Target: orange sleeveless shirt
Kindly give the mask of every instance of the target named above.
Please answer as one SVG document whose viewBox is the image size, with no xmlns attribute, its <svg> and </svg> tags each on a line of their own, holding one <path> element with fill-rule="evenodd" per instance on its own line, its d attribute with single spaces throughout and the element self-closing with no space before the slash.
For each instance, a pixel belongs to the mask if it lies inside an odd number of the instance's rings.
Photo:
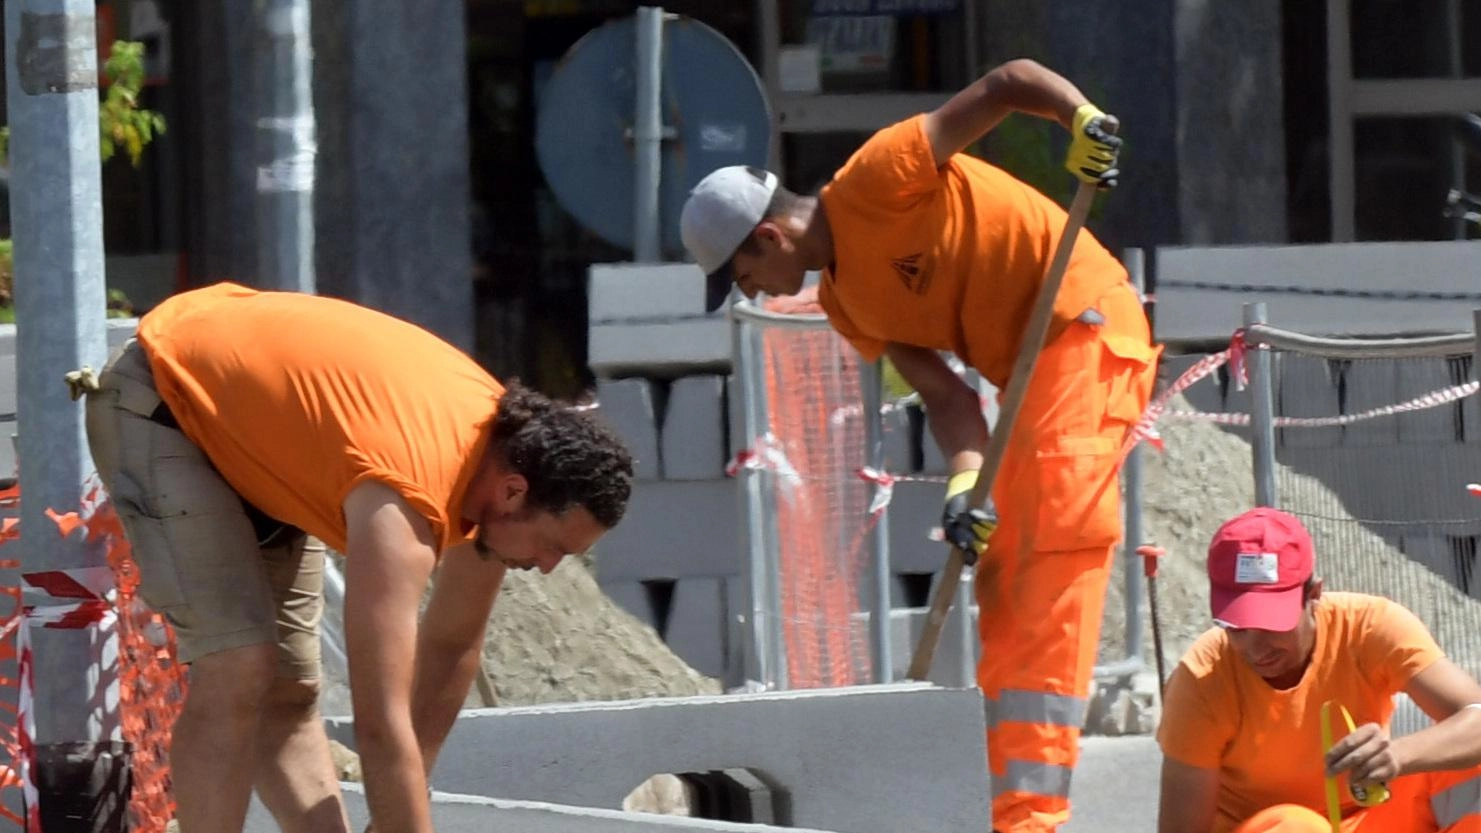
<svg viewBox="0 0 1481 833">
<path fill-rule="evenodd" d="M 502 386 L 468 356 L 426 330 L 386 314 L 337 299 L 292 292 L 260 291 L 228 282 L 172 296 L 141 319 L 137 335 L 150 360 L 158 391 L 186 434 L 241 496 L 274 518 L 297 526 L 344 552 L 347 532 L 341 504 L 351 490 L 365 481 L 377 480 L 395 489 L 429 523 L 439 550 L 465 539 L 471 527 L 460 519 L 463 496 L 486 446 Z"/>
<path fill-rule="evenodd" d="M 878 131 L 851 157 L 819 194 L 834 238 L 835 263 L 820 280 L 819 299 L 833 327 L 871 361 L 879 357 L 888 341 L 953 352 L 1001 389 L 1006 385 L 1031 308 L 1062 233 L 1067 212 L 1042 194 L 1001 169 L 961 153 L 938 168 L 919 115 Z M 1090 234 L 1082 230 L 1074 245 L 1047 339 L 1051 339 L 1113 287 L 1128 280 L 1123 266 Z"/>
</svg>

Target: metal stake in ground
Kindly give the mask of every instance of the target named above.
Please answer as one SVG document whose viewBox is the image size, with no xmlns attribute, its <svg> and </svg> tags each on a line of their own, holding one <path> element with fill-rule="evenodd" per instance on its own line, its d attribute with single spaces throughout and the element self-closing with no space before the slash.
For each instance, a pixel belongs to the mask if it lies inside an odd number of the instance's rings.
<svg viewBox="0 0 1481 833">
<path fill-rule="evenodd" d="M 1025 328 L 997 421 L 991 433 L 978 479 L 969 497 L 969 505 L 981 508 L 988 499 L 1036 364 L 1045 342 L 1059 288 L 1062 283 L 1075 242 L 1086 221 L 1096 193 L 1096 187 L 1081 181 L 1069 210 L 1063 232 Z M 908 678 L 924 681 L 928 676 L 940 636 L 956 594 L 966 562 L 963 552 L 953 546 L 931 604 L 924 627 L 908 670 Z M 1118 121 L 1108 114 L 1104 123 L 1105 130 L 1116 133 Z"/>
<path fill-rule="evenodd" d="M 1163 648 L 1156 589 L 1156 580 L 1159 559 L 1165 555 L 1165 549 L 1157 546 L 1146 545 L 1137 548 L 1136 553 L 1143 558 L 1143 568 L 1147 583 L 1149 607 L 1151 617 L 1156 667 L 1159 681 L 1159 700 L 1165 691 L 1166 679 L 1164 664 Z"/>
</svg>

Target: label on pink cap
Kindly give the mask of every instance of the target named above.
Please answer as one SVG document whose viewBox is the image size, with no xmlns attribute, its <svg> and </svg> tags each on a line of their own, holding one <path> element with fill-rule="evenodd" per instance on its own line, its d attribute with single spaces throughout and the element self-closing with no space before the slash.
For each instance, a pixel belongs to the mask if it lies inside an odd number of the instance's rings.
<svg viewBox="0 0 1481 833">
<path fill-rule="evenodd" d="M 1237 556 L 1235 582 L 1242 584 L 1273 584 L 1278 583 L 1279 579 L 1278 559 L 1276 553 L 1244 553 Z"/>
</svg>

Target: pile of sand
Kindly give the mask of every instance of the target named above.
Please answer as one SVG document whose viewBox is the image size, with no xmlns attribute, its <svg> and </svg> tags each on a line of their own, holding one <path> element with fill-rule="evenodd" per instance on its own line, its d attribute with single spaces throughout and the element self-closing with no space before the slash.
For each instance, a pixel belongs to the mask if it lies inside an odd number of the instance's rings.
<svg viewBox="0 0 1481 833">
<path fill-rule="evenodd" d="M 1166 444 L 1164 453 L 1144 445 L 1141 452 L 1144 463 L 1143 519 L 1145 540 L 1166 548 L 1157 580 L 1165 659 L 1169 672 L 1193 640 L 1210 626 L 1205 562 L 1207 545 L 1220 523 L 1254 506 L 1251 446 L 1241 437 L 1204 422 L 1165 418 L 1158 426 Z M 1405 556 L 1349 517 L 1338 497 L 1318 480 L 1284 469 L 1277 479 L 1291 486 L 1281 494 L 1281 507 L 1302 516 L 1317 545 L 1317 570 L 1327 589 L 1371 593 L 1395 598 L 1396 589 L 1404 590 L 1398 599 L 1430 627 L 1442 647 L 1465 645 L 1475 641 L 1467 636 L 1481 621 L 1481 600 L 1470 599 L 1452 584 Z M 1124 658 L 1124 560 L 1119 558 L 1106 601 L 1100 650 L 1101 663 Z M 1149 619 L 1143 630 L 1150 664 L 1152 640 Z M 1173 409 L 1189 409 L 1188 403 L 1180 397 L 1174 400 Z M 1135 577 L 1146 587 L 1138 565 Z M 1340 540 L 1345 546 L 1323 546 Z"/>
<path fill-rule="evenodd" d="M 573 557 L 548 576 L 510 572 L 495 605 L 484 645 L 484 666 L 500 706 L 720 693 L 721 683 L 690 668 L 665 645 L 655 630 L 624 611 L 601 592 L 587 565 Z M 342 716 L 351 713 L 345 675 L 326 657 L 323 713 Z M 326 627 L 336 628 L 341 611 L 326 605 Z M 476 685 L 466 701 L 469 707 L 485 706 Z"/>
</svg>

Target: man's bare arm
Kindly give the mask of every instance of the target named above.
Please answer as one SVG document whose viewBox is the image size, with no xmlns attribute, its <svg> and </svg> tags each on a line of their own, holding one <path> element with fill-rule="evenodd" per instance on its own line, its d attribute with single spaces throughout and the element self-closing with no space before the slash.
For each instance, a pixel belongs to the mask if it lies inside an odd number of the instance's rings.
<svg viewBox="0 0 1481 833">
<path fill-rule="evenodd" d="M 1020 112 L 1055 121 L 1067 129 L 1071 127 L 1076 108 L 1088 102 L 1086 96 L 1073 84 L 1055 72 L 1029 59 L 1017 59 L 1000 65 L 925 116 L 924 128 L 938 166 L 946 163 L 951 157 L 989 132 L 1011 113 Z"/>
<path fill-rule="evenodd" d="M 1441 658 L 1411 679 L 1405 691 L 1418 706 L 1437 723 L 1393 742 L 1402 773 L 1461 769 L 1481 765 L 1481 708 L 1466 708 L 1472 704 L 1481 704 L 1481 685 L 1466 672 L 1447 659 Z"/>
<path fill-rule="evenodd" d="M 377 833 L 432 833 L 424 767 L 410 711 L 420 599 L 436 559 L 429 526 L 390 486 L 369 482 L 354 489 L 343 502 L 348 531 L 346 566 L 345 628 L 356 741 L 360 753 L 371 819 Z"/>
<path fill-rule="evenodd" d="M 482 649 L 490 613 L 506 573 L 506 567 L 498 560 L 480 558 L 470 545 L 461 545 L 444 552 L 419 634 L 416 673 L 412 698 L 412 717 L 425 768 L 430 776 L 437 755 L 463 704 L 476 674 L 481 670 Z"/>
<path fill-rule="evenodd" d="M 886 346 L 886 354 L 901 375 L 921 397 L 932 434 L 952 473 L 980 469 L 988 436 L 987 427 L 978 394 L 959 377 L 935 350 L 895 343 Z"/>
<path fill-rule="evenodd" d="M 1208 833 L 1212 828 L 1216 813 L 1219 778 L 1217 770 L 1195 767 L 1164 756 L 1162 766 L 1157 833 Z"/>
</svg>

